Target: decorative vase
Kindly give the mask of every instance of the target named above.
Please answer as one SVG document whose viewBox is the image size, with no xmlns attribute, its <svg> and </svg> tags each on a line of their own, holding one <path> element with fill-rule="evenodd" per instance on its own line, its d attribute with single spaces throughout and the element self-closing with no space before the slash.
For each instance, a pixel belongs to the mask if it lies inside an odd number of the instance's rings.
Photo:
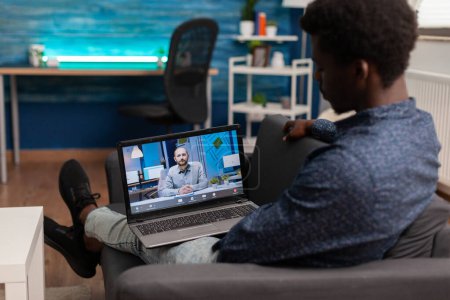
<svg viewBox="0 0 450 300">
<path fill-rule="evenodd" d="M 250 20 L 244 20 L 240 21 L 240 34 L 243 36 L 252 36 L 254 33 L 254 22 Z"/>
<path fill-rule="evenodd" d="M 271 62 L 271 66 L 276 68 L 280 68 L 285 66 L 284 57 L 283 53 L 279 51 L 275 51 L 273 54 Z"/>
</svg>

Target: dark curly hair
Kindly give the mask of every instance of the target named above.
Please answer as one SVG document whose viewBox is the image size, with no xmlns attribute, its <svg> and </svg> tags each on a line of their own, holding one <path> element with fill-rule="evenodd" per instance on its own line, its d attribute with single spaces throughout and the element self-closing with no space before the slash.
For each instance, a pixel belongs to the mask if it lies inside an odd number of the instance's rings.
<svg viewBox="0 0 450 300">
<path fill-rule="evenodd" d="M 411 50 L 413 49 L 418 35 L 416 13 L 411 9 L 406 0 L 317 0 L 308 5 L 305 14 L 301 19 L 301 27 L 310 34 L 318 36 L 319 44 L 321 50 L 330 54 L 339 62 L 345 64 L 357 59 L 365 59 L 376 65 L 384 86 L 389 87 L 407 68 Z"/>
</svg>

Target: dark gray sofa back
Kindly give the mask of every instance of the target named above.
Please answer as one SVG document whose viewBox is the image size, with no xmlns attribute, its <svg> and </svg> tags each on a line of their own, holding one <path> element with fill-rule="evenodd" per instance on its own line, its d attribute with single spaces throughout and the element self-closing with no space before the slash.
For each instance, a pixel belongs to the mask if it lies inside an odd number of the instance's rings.
<svg viewBox="0 0 450 300">
<path fill-rule="evenodd" d="M 133 268 L 119 276 L 116 292 L 116 299 L 146 300 L 151 299 L 165 300 L 178 299 L 203 299 L 226 300 L 232 299 L 281 300 L 301 299 L 306 300 L 419 300 L 427 299 L 440 300 L 448 300 L 450 293 L 450 259 L 441 259 L 419 258 L 414 259 L 383 260 L 348 268 L 318 269 L 286 268 L 261 266 L 246 264 L 210 264 L 188 265 L 153 265 Z"/>
<path fill-rule="evenodd" d="M 292 142 L 286 142 L 282 141 L 283 134 L 282 130 L 284 125 L 288 120 L 286 117 L 279 115 L 273 115 L 265 118 L 261 124 L 258 134 L 255 149 L 251 157 L 247 176 L 248 196 L 251 200 L 260 205 L 275 201 L 284 189 L 290 186 L 296 175 L 310 153 L 316 149 L 328 144 L 308 137 Z"/>
</svg>

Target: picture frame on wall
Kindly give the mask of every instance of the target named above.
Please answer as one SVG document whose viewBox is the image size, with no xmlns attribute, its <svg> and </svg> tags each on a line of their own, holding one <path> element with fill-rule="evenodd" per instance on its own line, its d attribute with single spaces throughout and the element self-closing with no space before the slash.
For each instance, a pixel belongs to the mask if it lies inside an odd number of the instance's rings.
<svg viewBox="0 0 450 300">
<path fill-rule="evenodd" d="M 270 45 L 261 45 L 259 46 L 255 46 L 252 51 L 252 58 L 253 56 L 252 62 L 252 66 L 257 67 L 265 67 L 269 65 Z"/>
</svg>

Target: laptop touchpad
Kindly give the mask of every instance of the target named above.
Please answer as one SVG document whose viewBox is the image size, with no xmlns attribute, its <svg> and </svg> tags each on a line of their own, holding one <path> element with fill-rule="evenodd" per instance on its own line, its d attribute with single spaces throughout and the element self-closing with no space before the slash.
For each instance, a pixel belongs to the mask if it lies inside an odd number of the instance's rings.
<svg viewBox="0 0 450 300">
<path fill-rule="evenodd" d="M 216 231 L 218 229 L 215 225 L 211 224 L 206 224 L 204 225 L 193 227 L 177 230 L 178 233 L 183 236 L 190 236 L 195 235 L 208 233 Z"/>
</svg>

